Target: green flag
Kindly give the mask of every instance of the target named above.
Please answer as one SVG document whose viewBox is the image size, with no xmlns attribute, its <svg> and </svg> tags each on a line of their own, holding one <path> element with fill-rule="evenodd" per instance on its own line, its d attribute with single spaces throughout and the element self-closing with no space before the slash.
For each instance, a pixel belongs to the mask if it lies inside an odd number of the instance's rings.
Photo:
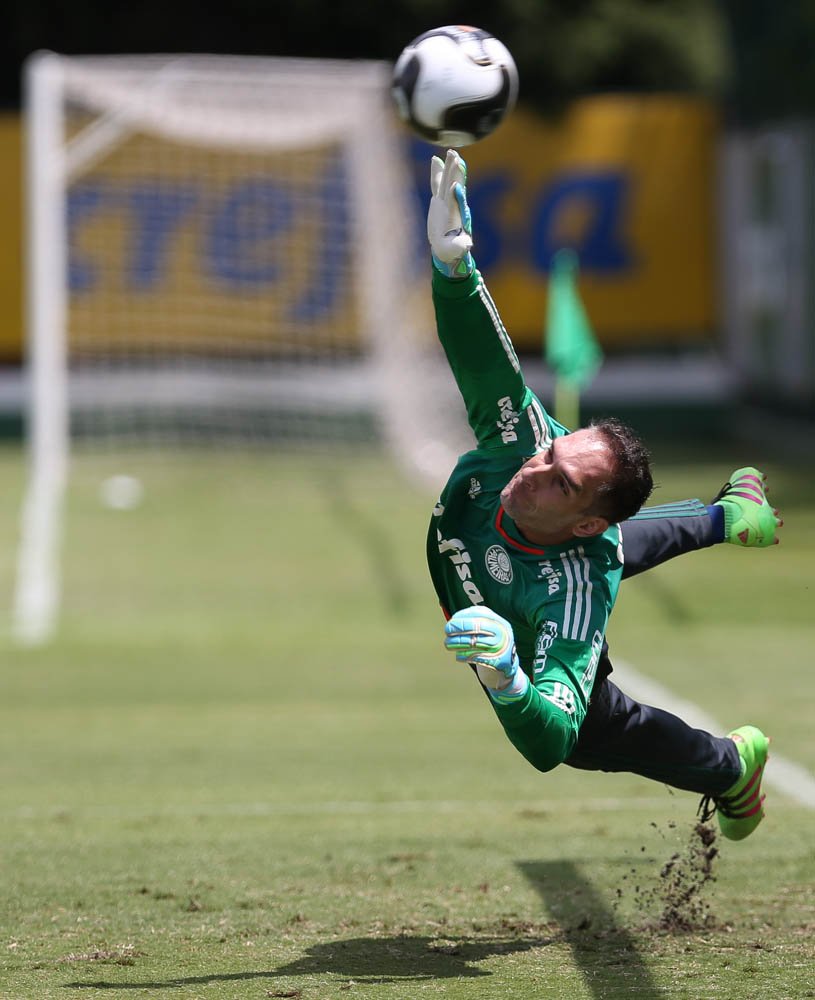
<svg viewBox="0 0 815 1000">
<path fill-rule="evenodd" d="M 546 362 L 556 376 L 577 389 L 583 388 L 590 383 L 601 366 L 603 355 L 592 330 L 577 290 L 578 259 L 573 250 L 560 250 L 554 256 L 549 288 L 546 329 Z"/>
<path fill-rule="evenodd" d="M 575 430 L 579 425 L 579 390 L 591 382 L 602 364 L 603 354 L 591 328 L 577 289 L 578 257 L 572 250 L 564 249 L 554 255 L 549 288 L 545 342 L 546 362 L 555 375 L 555 418 L 566 427 Z"/>
</svg>

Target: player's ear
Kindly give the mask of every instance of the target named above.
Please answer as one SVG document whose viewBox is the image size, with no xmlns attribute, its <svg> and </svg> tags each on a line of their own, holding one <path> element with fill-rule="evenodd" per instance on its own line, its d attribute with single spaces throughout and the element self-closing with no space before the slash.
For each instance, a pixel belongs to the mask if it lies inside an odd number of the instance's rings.
<svg viewBox="0 0 815 1000">
<path fill-rule="evenodd" d="M 576 525 L 573 529 L 573 534 L 578 537 L 593 537 L 601 534 L 608 529 L 610 523 L 607 519 L 597 516 L 587 516 Z"/>
</svg>

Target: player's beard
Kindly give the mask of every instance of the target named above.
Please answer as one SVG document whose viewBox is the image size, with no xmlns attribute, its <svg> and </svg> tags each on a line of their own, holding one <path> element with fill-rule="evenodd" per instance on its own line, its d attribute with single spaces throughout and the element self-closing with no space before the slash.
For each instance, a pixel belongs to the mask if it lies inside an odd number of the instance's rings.
<svg viewBox="0 0 815 1000">
<path fill-rule="evenodd" d="M 502 491 L 500 497 L 503 509 L 525 537 L 542 545 L 558 544 L 572 537 L 572 530 L 576 517 L 570 512 L 557 509 L 557 504 L 553 505 L 549 504 L 539 491 L 527 483 L 527 478 L 520 469 Z"/>
<path fill-rule="evenodd" d="M 500 497 L 502 505 L 507 514 L 514 519 L 533 516 L 537 513 L 539 504 L 524 476 L 518 471 L 512 478 L 502 491 Z"/>
</svg>

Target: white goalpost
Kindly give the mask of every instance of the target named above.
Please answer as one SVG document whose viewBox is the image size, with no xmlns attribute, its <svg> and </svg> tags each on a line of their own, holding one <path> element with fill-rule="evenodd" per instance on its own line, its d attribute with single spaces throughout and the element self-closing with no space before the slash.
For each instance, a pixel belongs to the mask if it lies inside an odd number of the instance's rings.
<svg viewBox="0 0 815 1000">
<path fill-rule="evenodd" d="M 38 644 L 54 634 L 61 604 L 60 541 L 65 491 L 73 449 L 183 446 L 318 449 L 380 444 L 414 476 L 438 487 L 467 439 L 454 386 L 434 335 L 427 258 L 421 239 L 421 205 L 414 195 L 406 145 L 388 101 L 390 67 L 379 62 L 184 55 L 69 57 L 37 52 L 24 71 L 27 144 L 27 293 L 28 483 L 24 500 L 13 612 L 13 633 L 21 643 Z"/>
</svg>

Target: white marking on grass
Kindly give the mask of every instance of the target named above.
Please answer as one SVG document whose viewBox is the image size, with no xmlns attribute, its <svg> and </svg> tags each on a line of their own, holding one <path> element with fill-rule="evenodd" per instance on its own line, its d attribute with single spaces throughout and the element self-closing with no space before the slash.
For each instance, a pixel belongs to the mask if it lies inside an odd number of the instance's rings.
<svg viewBox="0 0 815 1000">
<path fill-rule="evenodd" d="M 475 800 L 306 801 L 298 803 L 251 802 L 235 803 L 190 803 L 153 807 L 101 803 L 77 808 L 69 805 L 44 807 L 23 806 L 0 813 L 4 819 L 39 820 L 66 817 L 79 818 L 96 816 L 117 819 L 236 816 L 241 817 L 264 817 L 326 814 L 330 815 L 389 814 L 420 812 L 427 814 L 505 810 L 568 813 L 626 810 L 652 810 L 666 805 L 665 797 L 632 797 L 514 800 Z M 643 703 L 660 707 L 679 716 L 691 726 L 716 734 L 726 732 L 725 727 L 694 703 L 680 697 L 658 682 L 637 671 L 630 663 L 615 659 L 614 679 L 631 696 Z M 771 762 L 764 779 L 765 785 L 784 794 L 794 803 L 815 810 L 815 776 L 802 766 L 772 751 Z"/>
<path fill-rule="evenodd" d="M 260 817 L 311 815 L 377 815 L 414 813 L 431 814 L 514 811 L 545 815 L 548 811 L 556 814 L 632 810 L 651 810 L 671 804 L 671 800 L 664 797 L 630 797 L 585 798 L 587 799 L 482 800 L 306 801 L 298 803 L 289 802 L 189 803 L 162 806 L 111 804 L 102 803 L 73 807 L 69 805 L 44 807 L 21 806 L 0 814 L 3 818 L 34 821 L 63 819 L 102 818 L 118 820 L 177 818 Z"/>
<path fill-rule="evenodd" d="M 620 687 L 633 698 L 643 703 L 664 709 L 678 716 L 694 728 L 698 728 L 714 734 L 723 734 L 728 730 L 693 702 L 683 699 L 658 682 L 640 673 L 629 663 L 615 659 L 612 680 L 620 682 Z M 770 763 L 767 768 L 763 781 L 766 786 L 782 793 L 800 805 L 815 810 L 815 776 L 804 767 L 777 754 L 771 747 Z"/>
</svg>

